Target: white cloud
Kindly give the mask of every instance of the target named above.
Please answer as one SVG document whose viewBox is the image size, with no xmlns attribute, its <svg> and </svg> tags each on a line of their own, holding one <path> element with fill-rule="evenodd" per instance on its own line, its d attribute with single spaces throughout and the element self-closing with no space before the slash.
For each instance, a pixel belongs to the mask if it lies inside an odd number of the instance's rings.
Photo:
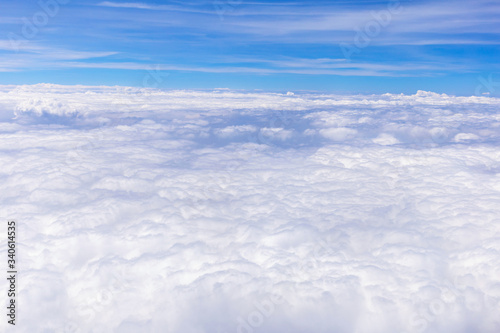
<svg viewBox="0 0 500 333">
<path fill-rule="evenodd" d="M 458 97 L 435 94 L 348 96 L 296 93 L 292 96 L 278 93 L 226 91 L 166 91 L 120 87 L 37 85 L 33 86 L 0 86 L 0 169 L 3 219 L 17 219 L 19 226 L 19 332 L 57 331 L 88 332 L 97 329 L 108 332 L 239 332 L 249 328 L 255 332 L 455 332 L 465 327 L 475 332 L 498 332 L 500 295 L 498 284 L 500 171 L 498 99 L 485 97 Z M 246 142 L 239 133 L 253 133 Z M 232 134 L 220 139 L 221 132 Z"/>
<path fill-rule="evenodd" d="M 292 130 L 287 130 L 283 128 L 261 128 L 260 133 L 263 137 L 271 139 L 275 139 L 279 140 L 284 141 L 291 138 L 293 134 Z"/>
<path fill-rule="evenodd" d="M 383 133 L 373 139 L 373 142 L 382 145 L 392 145 L 400 143 L 395 137 L 389 134 Z"/>
<path fill-rule="evenodd" d="M 460 133 L 456 135 L 455 135 L 453 139 L 454 142 L 464 142 L 472 140 L 478 140 L 481 138 L 475 134 L 469 133 Z"/>
<path fill-rule="evenodd" d="M 37 116 L 48 115 L 67 116 L 76 115 L 78 112 L 77 107 L 66 102 L 60 101 L 56 99 L 52 99 L 46 98 L 40 97 L 42 98 L 33 98 L 22 101 L 16 106 L 14 113 L 18 117 L 24 114 L 34 114 Z"/>
<path fill-rule="evenodd" d="M 216 135 L 223 137 L 228 137 L 247 134 L 256 132 L 257 130 L 256 126 L 250 125 L 243 125 L 239 126 L 228 126 L 224 128 L 215 130 Z"/>
<path fill-rule="evenodd" d="M 342 127 L 337 127 L 339 128 L 334 128 L 322 129 L 319 131 L 322 136 L 328 139 L 335 141 L 344 141 L 348 139 L 352 139 L 357 133 L 357 131 L 353 129 Z"/>
</svg>

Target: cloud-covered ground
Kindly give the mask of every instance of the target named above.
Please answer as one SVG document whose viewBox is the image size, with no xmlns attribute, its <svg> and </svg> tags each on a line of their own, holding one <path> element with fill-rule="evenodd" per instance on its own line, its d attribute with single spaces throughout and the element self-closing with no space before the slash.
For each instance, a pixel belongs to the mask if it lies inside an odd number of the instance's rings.
<svg viewBox="0 0 500 333">
<path fill-rule="evenodd" d="M 456 97 L 421 91 L 414 95 L 369 95 L 345 96 L 305 93 L 287 94 L 225 90 L 203 91 L 167 91 L 118 87 L 36 85 L 0 87 L 0 182 L 2 220 L 18 220 L 19 310 L 17 332 L 180 332 L 185 333 L 316 332 L 382 333 L 391 332 L 500 332 L 500 99 L 484 97 Z M 2 252 L 7 250 L 4 236 Z"/>
</svg>

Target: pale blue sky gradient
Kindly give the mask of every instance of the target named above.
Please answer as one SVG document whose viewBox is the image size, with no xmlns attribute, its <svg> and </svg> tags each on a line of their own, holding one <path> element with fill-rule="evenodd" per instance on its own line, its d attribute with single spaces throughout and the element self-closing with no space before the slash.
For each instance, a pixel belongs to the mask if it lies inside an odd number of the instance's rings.
<svg viewBox="0 0 500 333">
<path fill-rule="evenodd" d="M 255 1 L 226 0 L 206 1 L 95 1 L 45 0 L 29 2 L 19 1 L 1 1 L 2 13 L 0 17 L 0 84 L 28 84 L 44 82 L 66 84 L 150 86 L 162 88 L 216 88 L 284 90 L 315 90 L 348 93 L 412 93 L 420 89 L 459 95 L 489 94 L 498 97 L 500 90 L 499 46 L 500 40 L 500 3 L 496 1 Z M 150 71 L 158 80 L 145 79 Z"/>
</svg>

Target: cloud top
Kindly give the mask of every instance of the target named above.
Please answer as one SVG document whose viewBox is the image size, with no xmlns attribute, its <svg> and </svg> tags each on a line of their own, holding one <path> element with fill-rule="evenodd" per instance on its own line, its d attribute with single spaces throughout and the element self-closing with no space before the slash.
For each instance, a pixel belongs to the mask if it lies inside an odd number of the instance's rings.
<svg viewBox="0 0 500 333">
<path fill-rule="evenodd" d="M 115 87 L 37 85 L 0 87 L 0 147 L 2 210 L 4 220 L 14 218 L 19 222 L 19 261 L 23 274 L 19 284 L 20 332 L 58 331 L 65 332 L 89 332 L 97 327 L 107 332 L 463 332 L 498 332 L 499 282 L 500 155 L 498 151 L 499 99 L 484 97 L 459 97 L 423 92 L 412 95 L 385 95 L 347 96 L 323 94 L 228 91 L 169 91 Z"/>
</svg>

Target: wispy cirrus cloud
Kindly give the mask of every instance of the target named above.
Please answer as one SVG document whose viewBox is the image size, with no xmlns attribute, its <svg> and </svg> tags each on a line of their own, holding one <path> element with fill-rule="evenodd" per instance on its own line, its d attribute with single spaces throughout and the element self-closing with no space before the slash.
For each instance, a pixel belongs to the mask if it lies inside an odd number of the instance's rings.
<svg viewBox="0 0 500 333">
<path fill-rule="evenodd" d="M 4 50 L 8 53 L 0 53 L 0 71 L 13 71 L 34 70 L 42 68 L 47 69 L 64 68 L 64 61 L 81 61 L 100 58 L 106 58 L 118 54 L 118 52 L 94 51 L 80 51 L 57 48 L 52 48 L 40 45 L 36 43 L 27 43 L 20 47 L 13 48 L 8 41 L 0 41 L 0 50 Z M 16 56 L 13 57 L 13 52 Z"/>
<path fill-rule="evenodd" d="M 227 66 L 220 64 L 217 66 L 206 64 L 203 66 L 185 66 L 162 64 L 156 64 L 155 69 L 162 71 L 178 71 L 191 72 L 214 73 L 243 73 L 266 74 L 290 74 L 313 75 L 365 76 L 417 76 L 430 75 L 439 69 L 443 71 L 443 67 L 438 65 L 388 65 L 365 63 L 342 63 L 333 65 L 317 63 L 310 59 L 304 59 L 301 61 L 263 61 L 274 66 L 264 68 L 257 66 L 242 65 L 236 66 Z M 147 70 L 151 68 L 151 65 L 143 63 L 123 62 L 104 62 L 100 63 L 90 62 L 61 62 L 53 65 L 69 68 L 91 68 L 114 69 L 139 70 Z M 448 69 L 454 68 L 463 70 L 464 67 L 449 65 Z"/>
<path fill-rule="evenodd" d="M 232 2 L 229 10 L 224 11 L 222 20 L 213 1 L 186 2 L 174 1 L 163 3 L 148 1 L 98 1 L 94 3 L 68 3 L 48 26 L 41 29 L 38 37 L 21 46 L 16 60 L 19 65 L 11 69 L 28 70 L 47 68 L 62 70 L 74 68 L 112 69 L 127 71 L 158 65 L 166 70 L 183 72 L 220 74 L 217 78 L 232 81 L 227 74 L 265 74 L 269 78 L 282 74 L 311 76 L 308 81 L 315 75 L 393 77 L 441 77 L 455 74 L 493 72 L 499 67 L 495 56 L 500 46 L 500 24 L 497 24 L 500 5 L 493 1 L 462 2 L 398 1 L 276 1 L 252 1 Z M 23 15 L 28 18 L 41 9 L 34 7 L 32 11 L 7 13 L 6 17 L 18 19 L 17 33 L 23 29 Z M 0 49 L 7 55 L 15 51 L 1 35 Z M 353 45 L 358 49 L 347 58 L 341 44 Z M 376 35 L 367 38 L 366 28 L 378 23 Z M 0 28 L 11 32 L 14 26 L 0 23 Z M 390 5 L 398 8 L 387 17 Z M 377 21 L 377 17 L 385 17 L 386 23 Z M 342 59 L 350 61 L 331 61 L 325 59 Z M 40 55 L 40 59 L 30 56 L 29 53 Z"/>
</svg>

